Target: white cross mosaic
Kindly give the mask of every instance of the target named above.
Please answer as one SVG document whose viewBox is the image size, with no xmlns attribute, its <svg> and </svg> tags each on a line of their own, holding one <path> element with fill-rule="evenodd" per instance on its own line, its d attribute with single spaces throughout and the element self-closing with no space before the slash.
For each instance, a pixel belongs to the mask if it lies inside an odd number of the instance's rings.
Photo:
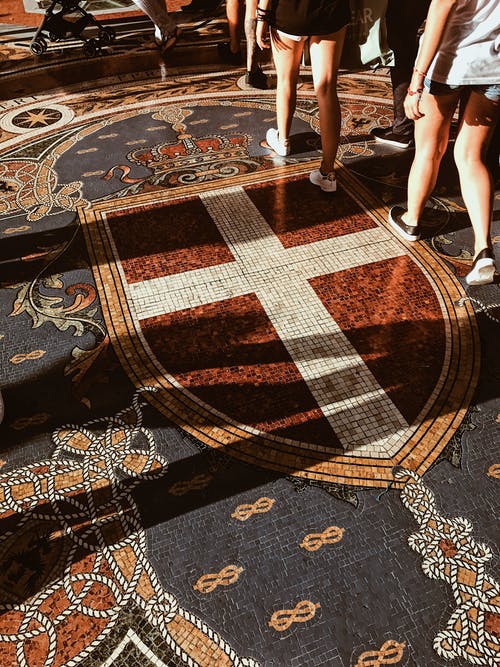
<svg viewBox="0 0 500 667">
<path fill-rule="evenodd" d="M 404 255 L 406 251 L 379 227 L 286 249 L 242 187 L 232 187 L 201 194 L 200 198 L 234 256 L 236 261 L 144 281 L 128 285 L 129 301 L 140 320 L 250 294 L 256 295 L 313 396 L 344 448 L 343 455 L 360 455 L 384 458 L 395 454 L 403 437 L 408 435 L 408 424 L 320 300 L 308 281 L 316 277 Z"/>
</svg>

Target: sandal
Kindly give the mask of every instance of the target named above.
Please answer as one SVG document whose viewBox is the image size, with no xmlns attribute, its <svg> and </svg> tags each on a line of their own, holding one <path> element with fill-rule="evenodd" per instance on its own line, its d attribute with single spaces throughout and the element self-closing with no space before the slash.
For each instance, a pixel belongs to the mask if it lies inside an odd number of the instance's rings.
<svg viewBox="0 0 500 667">
<path fill-rule="evenodd" d="M 176 43 L 181 34 L 181 29 L 177 26 L 174 30 L 166 35 L 162 40 L 160 47 L 160 51 L 163 58 L 167 53 Z"/>
</svg>

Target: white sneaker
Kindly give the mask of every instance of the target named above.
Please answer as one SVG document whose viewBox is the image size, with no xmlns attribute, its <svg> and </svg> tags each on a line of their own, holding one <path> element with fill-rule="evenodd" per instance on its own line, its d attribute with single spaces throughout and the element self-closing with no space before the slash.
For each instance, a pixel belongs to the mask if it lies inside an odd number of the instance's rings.
<svg viewBox="0 0 500 667">
<path fill-rule="evenodd" d="M 290 141 L 289 139 L 282 141 L 279 138 L 277 129 L 272 128 L 267 131 L 266 136 L 266 141 L 269 146 L 277 155 L 282 156 L 288 156 L 290 152 Z"/>
<path fill-rule="evenodd" d="M 310 182 L 318 186 L 325 192 L 335 192 L 337 189 L 337 183 L 334 172 L 330 172 L 328 175 L 323 175 L 319 168 L 311 172 L 309 178 Z"/>
<path fill-rule="evenodd" d="M 483 285 L 492 283 L 494 279 L 495 269 L 495 263 L 493 251 L 489 248 L 485 248 L 477 255 L 473 263 L 472 270 L 467 275 L 465 279 L 468 285 Z"/>
</svg>

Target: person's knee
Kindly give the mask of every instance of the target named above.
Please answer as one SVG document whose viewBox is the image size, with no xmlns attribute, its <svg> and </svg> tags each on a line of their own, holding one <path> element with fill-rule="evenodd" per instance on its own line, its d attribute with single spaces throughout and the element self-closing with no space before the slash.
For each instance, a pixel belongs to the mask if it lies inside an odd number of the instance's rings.
<svg viewBox="0 0 500 667">
<path fill-rule="evenodd" d="M 322 77 L 314 82 L 314 88 L 315 92 L 318 97 L 324 97 L 331 96 L 335 95 L 336 91 L 336 83 L 334 78 L 330 77 Z"/>
<path fill-rule="evenodd" d="M 459 172 L 472 169 L 477 168 L 477 165 L 483 163 L 483 158 L 482 151 L 464 141 L 457 140 L 454 145 L 453 154 L 455 163 Z"/>
</svg>

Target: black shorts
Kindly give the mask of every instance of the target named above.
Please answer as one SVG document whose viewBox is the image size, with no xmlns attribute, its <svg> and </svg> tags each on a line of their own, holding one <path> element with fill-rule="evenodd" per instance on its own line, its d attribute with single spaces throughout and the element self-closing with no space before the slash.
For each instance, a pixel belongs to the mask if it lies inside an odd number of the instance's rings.
<svg viewBox="0 0 500 667">
<path fill-rule="evenodd" d="M 294 35 L 305 35 L 309 36 L 329 34 L 338 30 L 349 23 L 351 19 L 349 0 L 275 0 L 273 5 L 275 13 L 274 27 L 286 33 Z"/>
</svg>

